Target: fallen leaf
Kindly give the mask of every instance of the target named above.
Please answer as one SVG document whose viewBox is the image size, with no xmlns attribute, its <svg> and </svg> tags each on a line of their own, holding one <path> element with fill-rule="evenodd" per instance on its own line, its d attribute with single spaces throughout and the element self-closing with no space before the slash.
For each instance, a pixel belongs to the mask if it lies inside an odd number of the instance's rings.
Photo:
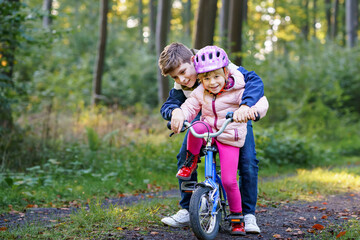
<svg viewBox="0 0 360 240">
<path fill-rule="evenodd" d="M 302 217 L 299 217 L 299 221 L 300 220 L 306 221 L 306 218 Z"/>
<path fill-rule="evenodd" d="M 344 232 L 340 232 L 336 237 L 336 238 L 340 238 L 342 236 L 346 234 L 346 231 L 342 231 Z"/>
<path fill-rule="evenodd" d="M 329 218 L 325 215 L 324 215 L 320 218 L 322 219 L 326 219 Z"/>
<path fill-rule="evenodd" d="M 279 239 L 277 238 L 281 238 L 281 235 L 279 234 L 274 234 L 273 237 Z"/>
<path fill-rule="evenodd" d="M 321 203 L 324 205 L 325 205 L 329 204 L 326 202 Z"/>
<path fill-rule="evenodd" d="M 135 231 L 139 231 L 140 229 L 140 227 L 135 227 L 134 229 Z"/>
<path fill-rule="evenodd" d="M 287 228 L 286 231 L 287 232 L 291 232 L 294 231 L 290 228 Z"/>
<path fill-rule="evenodd" d="M 6 231 L 7 229 L 7 227 L 0 227 L 0 231 Z"/>
<path fill-rule="evenodd" d="M 321 230 L 325 228 L 323 225 L 319 224 L 316 224 L 311 227 L 318 230 Z"/>
<path fill-rule="evenodd" d="M 156 235 L 160 233 L 158 232 L 156 232 L 154 231 L 149 233 L 152 235 Z"/>
</svg>

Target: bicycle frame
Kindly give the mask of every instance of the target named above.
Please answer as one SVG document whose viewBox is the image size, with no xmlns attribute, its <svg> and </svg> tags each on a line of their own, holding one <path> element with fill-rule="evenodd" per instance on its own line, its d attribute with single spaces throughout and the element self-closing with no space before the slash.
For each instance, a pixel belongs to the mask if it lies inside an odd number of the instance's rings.
<svg viewBox="0 0 360 240">
<path fill-rule="evenodd" d="M 217 209 L 220 197 L 219 187 L 221 187 L 223 194 L 224 201 L 226 202 L 227 198 L 226 193 L 221 180 L 219 176 L 216 171 L 216 163 L 214 153 L 217 152 L 216 147 L 212 145 L 212 138 L 213 138 L 221 134 L 229 123 L 232 122 L 232 118 L 228 118 L 223 125 L 219 131 L 215 133 L 206 133 L 200 134 L 196 133 L 194 129 L 192 128 L 190 123 L 186 122 L 184 123 L 190 130 L 192 134 L 196 137 L 200 138 L 204 138 L 206 142 L 205 153 L 206 151 L 205 158 L 205 181 L 195 185 L 195 188 L 199 186 L 207 186 L 213 189 L 211 196 L 213 204 L 212 215 L 217 214 L 216 208 Z"/>
</svg>

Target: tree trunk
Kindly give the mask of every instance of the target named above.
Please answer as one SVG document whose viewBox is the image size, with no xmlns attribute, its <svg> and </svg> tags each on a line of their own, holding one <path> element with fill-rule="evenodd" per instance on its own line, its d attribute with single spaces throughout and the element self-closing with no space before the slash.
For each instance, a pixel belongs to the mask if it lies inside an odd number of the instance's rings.
<svg viewBox="0 0 360 240">
<path fill-rule="evenodd" d="M 305 39 L 308 40 L 309 34 L 309 0 L 305 0 L 303 8 L 304 8 L 305 12 L 305 18 L 304 25 L 302 27 L 302 32 L 304 36 Z"/>
<path fill-rule="evenodd" d="M 331 27 L 331 0 L 325 0 L 325 13 L 327 25 L 327 29 L 326 34 L 327 38 L 331 39 L 330 38 L 331 34 L 331 29 L 330 31 Z"/>
<path fill-rule="evenodd" d="M 0 2 L 0 9 L 6 9 L 7 12 L 1 14 L 2 22 L 6 17 L 8 22 L 0 27 L 0 33 L 2 34 L 0 42 L 0 55 L 2 60 L 2 64 L 6 65 L 0 68 L 0 134 L 2 130 L 8 130 L 12 129 L 13 125 L 12 109 L 7 94 L 8 89 L 14 88 L 14 83 L 13 79 L 12 79 L 15 61 L 15 53 L 16 47 L 19 43 L 17 39 L 20 34 L 20 26 L 22 21 L 22 17 L 13 17 L 21 11 L 21 4 L 19 0 L 6 0 Z"/>
<path fill-rule="evenodd" d="M 150 12 L 149 17 L 150 39 L 149 37 L 149 48 L 151 52 L 155 53 L 156 46 L 155 42 L 156 28 L 156 23 L 157 11 L 156 0 L 150 0 L 149 5 Z"/>
<path fill-rule="evenodd" d="M 213 45 L 213 39 L 215 27 L 215 23 L 217 7 L 217 0 L 200 0 L 198 9 L 196 17 L 195 31 L 194 48 L 199 49 L 208 45 Z"/>
<path fill-rule="evenodd" d="M 139 40 L 142 45 L 143 41 L 143 4 L 142 0 L 139 0 L 138 5 L 138 14 L 139 22 L 138 26 L 139 32 Z"/>
<path fill-rule="evenodd" d="M 317 15 L 316 17 L 317 9 L 317 0 L 313 0 L 313 32 L 314 30 L 313 35 L 313 37 L 316 38 L 316 33 L 317 31 L 316 26 L 317 18 L 316 20 Z"/>
<path fill-rule="evenodd" d="M 233 63 L 239 66 L 241 65 L 241 61 L 242 61 L 241 57 L 242 41 L 242 25 L 243 19 L 242 12 L 243 0 L 232 0 L 230 1 L 230 5 L 229 26 L 230 26 L 229 30 L 229 34 L 228 36 L 230 49 L 232 60 Z"/>
<path fill-rule="evenodd" d="M 333 12 L 331 24 L 330 35 L 332 40 L 334 40 L 337 34 L 338 29 L 337 28 L 338 24 L 338 20 L 339 4 L 339 0 L 336 0 L 334 1 Z"/>
<path fill-rule="evenodd" d="M 47 29 L 49 29 L 52 21 L 51 20 L 51 14 L 52 4 L 52 0 L 43 0 L 43 9 L 45 13 L 45 15 L 43 17 L 43 27 Z"/>
<path fill-rule="evenodd" d="M 228 35 L 229 27 L 228 29 L 229 19 L 229 10 L 230 0 L 222 0 L 222 5 L 220 13 L 220 39 L 221 45 L 224 49 L 228 50 Z"/>
<path fill-rule="evenodd" d="M 167 41 L 167 35 L 170 24 L 169 20 L 171 15 L 170 16 L 171 4 L 172 0 L 159 0 L 158 3 L 156 31 L 156 48 L 157 56 L 159 57 L 161 52 L 162 52 L 166 45 Z M 158 70 L 158 99 L 159 103 L 166 101 L 166 97 L 168 96 L 169 87 L 169 83 L 168 78 L 161 75 L 161 72 L 159 68 Z"/>
<path fill-rule="evenodd" d="M 248 0 L 243 0 L 243 9 L 242 7 L 243 21 L 245 23 L 247 23 L 248 17 L 248 13 L 247 15 L 248 11 Z"/>
<path fill-rule="evenodd" d="M 192 17 L 191 6 L 191 0 L 187 0 L 185 4 L 183 15 L 183 18 L 184 32 L 186 35 L 187 39 L 190 39 L 191 37 L 191 21 Z"/>
<path fill-rule="evenodd" d="M 93 106 L 98 104 L 101 98 L 101 92 L 102 76 L 104 64 L 107 34 L 107 22 L 108 4 L 108 0 L 101 0 L 100 3 L 100 13 L 99 24 L 100 22 L 99 33 L 98 50 L 94 69 L 93 82 L 93 87 L 92 102 L 91 102 Z"/>
<path fill-rule="evenodd" d="M 347 42 L 347 46 L 349 47 L 353 47 L 356 45 L 357 41 L 357 37 L 358 19 L 358 1 L 356 0 L 347 0 L 346 3 L 346 28 Z"/>
</svg>

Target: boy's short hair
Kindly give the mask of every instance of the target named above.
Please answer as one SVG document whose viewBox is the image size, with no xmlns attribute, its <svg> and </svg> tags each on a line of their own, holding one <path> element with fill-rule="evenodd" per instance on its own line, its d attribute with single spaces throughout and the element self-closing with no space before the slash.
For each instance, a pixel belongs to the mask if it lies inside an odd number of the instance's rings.
<svg viewBox="0 0 360 240">
<path fill-rule="evenodd" d="M 167 76 L 167 75 L 178 67 L 183 63 L 189 63 L 191 62 L 191 58 L 193 55 L 190 49 L 188 48 L 184 45 L 180 43 L 175 42 L 170 44 L 171 45 L 167 45 L 161 53 L 159 57 L 158 64 L 160 69 L 163 76 Z"/>
</svg>

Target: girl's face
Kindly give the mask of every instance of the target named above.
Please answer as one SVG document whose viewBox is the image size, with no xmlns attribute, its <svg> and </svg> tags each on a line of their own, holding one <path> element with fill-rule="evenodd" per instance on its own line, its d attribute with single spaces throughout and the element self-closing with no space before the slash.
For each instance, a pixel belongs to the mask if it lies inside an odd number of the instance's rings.
<svg viewBox="0 0 360 240">
<path fill-rule="evenodd" d="M 185 63 L 179 64 L 181 65 L 168 74 L 173 78 L 175 82 L 179 84 L 190 88 L 193 87 L 197 79 L 197 74 L 195 70 L 195 68 L 192 61 L 190 62 L 192 63 Z"/>
<path fill-rule="evenodd" d="M 203 84 L 204 88 L 214 94 L 216 94 L 220 92 L 223 88 L 225 85 L 225 78 L 223 75 L 216 72 L 213 72 L 205 76 L 200 79 Z"/>
</svg>

